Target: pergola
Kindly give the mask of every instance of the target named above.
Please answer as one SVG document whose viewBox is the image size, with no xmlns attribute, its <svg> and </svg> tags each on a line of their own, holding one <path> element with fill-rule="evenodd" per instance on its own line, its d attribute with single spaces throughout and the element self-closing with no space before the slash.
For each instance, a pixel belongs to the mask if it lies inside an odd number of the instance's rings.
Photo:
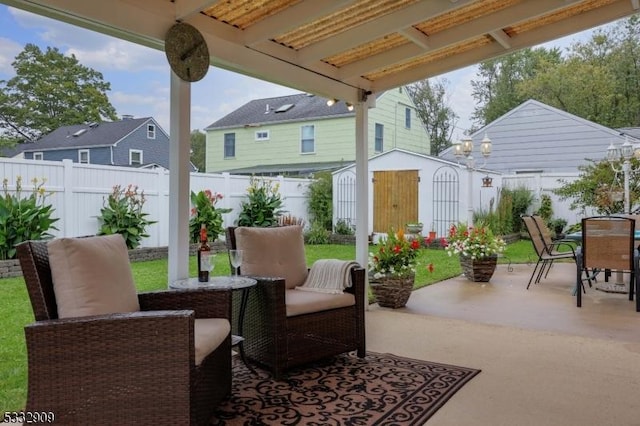
<svg viewBox="0 0 640 426">
<path fill-rule="evenodd" d="M 98 1 L 64 0 L 0 0 L 2 3 L 164 51 L 166 31 L 177 22 L 185 22 L 197 28 L 203 35 L 208 47 L 211 65 L 325 97 L 353 103 L 356 110 L 356 153 L 357 187 L 356 258 L 362 265 L 367 264 L 367 174 L 367 109 L 373 106 L 373 94 L 434 76 L 613 21 L 640 11 L 640 0 L 120 0 Z M 171 74 L 171 110 L 169 280 L 187 277 L 188 271 L 190 84 Z"/>
</svg>

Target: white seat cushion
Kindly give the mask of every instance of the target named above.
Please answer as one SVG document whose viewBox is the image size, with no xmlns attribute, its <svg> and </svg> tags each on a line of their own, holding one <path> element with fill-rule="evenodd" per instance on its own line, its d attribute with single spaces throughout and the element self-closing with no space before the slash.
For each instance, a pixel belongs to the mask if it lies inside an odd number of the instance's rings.
<svg viewBox="0 0 640 426">
<path fill-rule="evenodd" d="M 194 320 L 194 326 L 195 358 L 195 364 L 200 365 L 202 361 L 222 343 L 229 334 L 231 329 L 229 320 L 220 318 L 203 318 Z"/>
<path fill-rule="evenodd" d="M 127 247 L 123 238 L 119 233 L 115 235 L 75 238 L 58 238 L 47 243 L 51 271 L 59 318 L 131 312 L 140 311 L 137 293 L 132 276 Z"/>
<path fill-rule="evenodd" d="M 336 294 L 332 294 L 304 291 L 296 289 L 288 289 L 285 293 L 286 315 L 288 317 L 327 310 L 351 306 L 355 305 L 355 299 L 354 295 L 350 293 Z"/>
</svg>

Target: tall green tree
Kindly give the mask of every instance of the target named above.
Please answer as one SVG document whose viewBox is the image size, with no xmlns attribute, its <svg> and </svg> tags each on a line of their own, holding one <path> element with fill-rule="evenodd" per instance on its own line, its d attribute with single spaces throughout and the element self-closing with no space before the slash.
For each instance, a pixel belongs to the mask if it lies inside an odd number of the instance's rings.
<svg viewBox="0 0 640 426">
<path fill-rule="evenodd" d="M 4 143 L 11 143 L 21 141 L 35 141 L 42 135 L 62 126 L 117 118 L 115 109 L 109 101 L 106 92 L 110 90 L 110 84 L 104 81 L 101 73 L 80 64 L 74 55 L 65 56 L 56 48 L 48 47 L 44 52 L 35 44 L 27 44 L 22 52 L 17 55 L 12 65 L 17 75 L 8 80 L 0 80 L 0 133 Z"/>
<path fill-rule="evenodd" d="M 528 95 L 521 93 L 518 89 L 519 84 L 533 77 L 542 69 L 560 61 L 560 51 L 556 49 L 548 50 L 544 48 L 532 49 L 528 48 L 498 58 L 483 62 L 479 66 L 478 79 L 471 82 L 473 90 L 472 95 L 476 102 L 476 107 L 472 116 L 475 130 L 498 118 L 528 99 Z"/>
<path fill-rule="evenodd" d="M 424 125 L 430 137 L 430 153 L 435 156 L 451 145 L 451 139 L 458 117 L 449 105 L 449 97 L 446 92 L 449 82 L 445 79 L 430 81 L 426 79 L 412 84 L 408 86 L 408 92 L 416 107 L 416 112 Z"/>
<path fill-rule="evenodd" d="M 191 132 L 190 139 L 191 152 L 190 157 L 191 161 L 197 169 L 201 172 L 206 172 L 206 162 L 205 164 L 206 156 L 206 135 L 202 132 L 197 129 Z"/>
</svg>

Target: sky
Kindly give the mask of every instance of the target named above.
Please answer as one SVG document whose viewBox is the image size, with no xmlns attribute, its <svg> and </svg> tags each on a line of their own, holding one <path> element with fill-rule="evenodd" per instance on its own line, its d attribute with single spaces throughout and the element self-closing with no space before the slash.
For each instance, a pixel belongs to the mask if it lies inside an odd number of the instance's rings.
<svg viewBox="0 0 640 426">
<path fill-rule="evenodd" d="M 16 75 L 11 64 L 27 43 L 37 44 L 43 51 L 48 47 L 56 47 L 65 55 L 74 54 L 81 64 L 102 73 L 104 81 L 109 82 L 112 88 L 107 94 L 118 115 L 130 114 L 136 117 L 153 117 L 165 131 L 169 132 L 169 114 L 170 70 L 164 52 L 139 45 L 0 4 L 0 80 L 7 80 Z M 252 99 L 267 98 L 299 93 L 299 90 L 273 84 L 211 66 L 204 79 L 192 84 L 192 104 L 191 129 L 201 130 Z M 474 102 L 472 95 L 471 80 L 476 78 L 476 65 L 438 76 L 448 81 L 449 105 L 459 117 L 453 137 L 458 140 L 471 125 Z M 555 46 L 565 49 L 575 40 L 586 40 L 591 35 L 589 31 L 547 43 L 545 47 Z"/>
</svg>

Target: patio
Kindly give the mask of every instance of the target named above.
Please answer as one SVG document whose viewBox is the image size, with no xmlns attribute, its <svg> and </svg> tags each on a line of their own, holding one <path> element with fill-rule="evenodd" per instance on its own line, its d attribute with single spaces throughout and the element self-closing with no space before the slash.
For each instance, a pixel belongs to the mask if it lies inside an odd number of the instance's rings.
<svg viewBox="0 0 640 426">
<path fill-rule="evenodd" d="M 640 365 L 637 361 L 640 350 L 640 330 L 635 305 L 627 300 L 627 295 L 602 293 L 588 288 L 582 308 L 575 307 L 575 298 L 571 296 L 575 266 L 570 263 L 554 265 L 547 279 L 526 291 L 526 284 L 534 265 L 518 264 L 510 272 L 506 265 L 500 265 L 490 283 L 473 283 L 460 276 L 414 291 L 405 309 L 394 310 L 373 306 L 367 313 L 367 349 L 376 352 L 392 352 L 398 355 L 482 369 L 481 373 L 470 382 L 430 419 L 429 425 L 614 425 L 638 425 L 638 420 L 635 412 L 636 396 L 640 389 Z"/>
</svg>

